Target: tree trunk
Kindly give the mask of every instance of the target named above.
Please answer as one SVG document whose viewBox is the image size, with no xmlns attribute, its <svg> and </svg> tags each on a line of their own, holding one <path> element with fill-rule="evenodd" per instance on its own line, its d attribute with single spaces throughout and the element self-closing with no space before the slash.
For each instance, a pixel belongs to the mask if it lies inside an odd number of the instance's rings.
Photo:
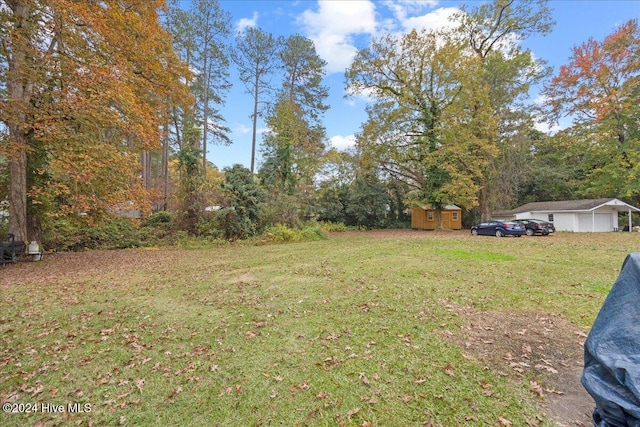
<svg viewBox="0 0 640 427">
<path fill-rule="evenodd" d="M 148 150 L 141 150 L 141 162 L 142 176 L 143 186 L 145 190 L 149 190 L 150 186 L 150 154 Z"/>
<path fill-rule="evenodd" d="M 169 129 L 169 114 L 166 115 L 165 122 L 163 139 L 162 160 L 162 173 L 163 195 L 163 206 L 162 210 L 167 211 L 168 209 L 168 194 L 169 172 L 168 164 L 169 162 Z"/>
<path fill-rule="evenodd" d="M 491 219 L 491 211 L 488 200 L 488 192 L 485 185 L 483 185 L 480 190 L 479 204 L 479 208 L 481 215 L 481 221 L 487 221 Z"/>
<path fill-rule="evenodd" d="M 202 163 L 203 167 L 202 174 L 206 179 L 207 171 L 207 141 L 209 113 L 209 98 L 210 72 L 208 63 L 209 61 L 209 36 L 207 33 L 204 38 L 204 43 L 203 50 L 204 54 L 203 61 L 204 83 L 203 94 L 203 122 L 202 145 Z M 209 25 L 210 12 L 208 9 L 206 17 L 206 31 L 208 31 L 210 26 Z"/>
<path fill-rule="evenodd" d="M 27 202 L 27 135 L 26 130 L 28 126 L 26 110 L 30 100 L 33 85 L 30 79 L 30 56 L 28 52 L 30 48 L 30 37 L 28 21 L 29 17 L 29 4 L 15 1 L 7 3 L 15 17 L 15 30 L 11 42 L 13 53 L 9 58 L 6 86 L 8 94 L 8 100 L 12 113 L 5 122 L 9 130 L 10 155 L 8 156 L 9 166 L 10 203 L 9 210 L 9 233 L 14 234 L 16 241 L 28 241 Z"/>
<path fill-rule="evenodd" d="M 16 157 L 9 159 L 10 204 L 9 209 L 9 233 L 13 234 L 16 241 L 28 241 L 27 230 L 27 189 L 26 168 L 27 156 L 26 151 L 22 150 Z M 11 135 L 16 139 L 17 135 Z"/>
<path fill-rule="evenodd" d="M 252 137 L 251 160 L 251 173 L 253 174 L 255 170 L 255 159 L 256 143 L 257 123 L 259 88 L 259 72 L 256 67 L 255 75 L 254 88 L 254 101 L 252 129 Z"/>
</svg>

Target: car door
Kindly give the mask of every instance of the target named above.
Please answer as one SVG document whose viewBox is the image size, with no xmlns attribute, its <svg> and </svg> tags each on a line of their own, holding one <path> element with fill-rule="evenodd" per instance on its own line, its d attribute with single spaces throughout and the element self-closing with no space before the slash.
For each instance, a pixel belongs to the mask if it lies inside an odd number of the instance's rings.
<svg viewBox="0 0 640 427">
<path fill-rule="evenodd" d="M 485 222 L 480 224 L 479 234 L 488 235 L 493 235 L 495 232 L 496 221 L 490 221 L 489 222 Z"/>
</svg>

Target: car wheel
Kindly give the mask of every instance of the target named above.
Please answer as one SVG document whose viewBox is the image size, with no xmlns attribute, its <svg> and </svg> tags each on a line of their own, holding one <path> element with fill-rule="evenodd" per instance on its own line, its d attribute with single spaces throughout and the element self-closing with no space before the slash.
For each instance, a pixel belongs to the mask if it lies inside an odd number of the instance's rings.
<svg viewBox="0 0 640 427">
<path fill-rule="evenodd" d="M 535 234 L 533 230 L 531 229 L 527 229 L 526 232 L 527 236 L 533 236 Z"/>
<path fill-rule="evenodd" d="M 476 229 L 472 229 L 474 230 L 471 230 L 471 234 L 474 236 L 477 236 L 478 235 L 478 231 Z"/>
<path fill-rule="evenodd" d="M 500 230 L 496 230 L 495 234 L 497 238 L 498 237 L 503 237 L 504 235 L 502 231 Z"/>
</svg>

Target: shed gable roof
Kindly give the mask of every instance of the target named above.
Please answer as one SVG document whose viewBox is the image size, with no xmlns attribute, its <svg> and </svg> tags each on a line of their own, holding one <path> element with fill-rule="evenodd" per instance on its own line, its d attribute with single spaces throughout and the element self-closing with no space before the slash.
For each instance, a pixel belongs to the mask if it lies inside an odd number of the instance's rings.
<svg viewBox="0 0 640 427">
<path fill-rule="evenodd" d="M 444 211 L 453 210 L 461 210 L 461 208 L 455 205 L 446 205 L 440 210 Z M 428 204 L 426 205 L 418 206 L 416 207 L 420 208 L 424 210 L 435 210 L 435 208 Z"/>
</svg>

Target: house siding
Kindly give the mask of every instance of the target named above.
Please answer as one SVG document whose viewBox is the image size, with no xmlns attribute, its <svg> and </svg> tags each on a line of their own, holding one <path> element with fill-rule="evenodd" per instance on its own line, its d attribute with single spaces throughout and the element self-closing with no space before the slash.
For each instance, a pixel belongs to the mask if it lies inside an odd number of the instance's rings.
<svg viewBox="0 0 640 427">
<path fill-rule="evenodd" d="M 640 212 L 638 208 L 616 199 L 591 199 L 589 200 L 581 200 L 550 202 L 537 202 L 529 203 L 513 210 L 496 212 L 493 218 L 504 219 L 533 219 L 550 220 L 549 216 L 553 214 L 553 222 L 557 231 L 587 232 L 609 232 L 619 230 L 619 215 L 628 212 Z"/>
<path fill-rule="evenodd" d="M 618 226 L 614 222 L 614 216 L 612 212 L 607 213 L 596 213 L 593 215 L 590 213 L 585 213 L 577 214 L 577 227 L 576 231 L 583 232 L 607 232 L 612 231 Z M 616 213 L 615 218 L 617 221 L 617 215 Z"/>
<path fill-rule="evenodd" d="M 556 230 L 559 231 L 575 231 L 575 215 L 572 213 L 554 213 L 554 219 L 553 223 Z"/>
</svg>

